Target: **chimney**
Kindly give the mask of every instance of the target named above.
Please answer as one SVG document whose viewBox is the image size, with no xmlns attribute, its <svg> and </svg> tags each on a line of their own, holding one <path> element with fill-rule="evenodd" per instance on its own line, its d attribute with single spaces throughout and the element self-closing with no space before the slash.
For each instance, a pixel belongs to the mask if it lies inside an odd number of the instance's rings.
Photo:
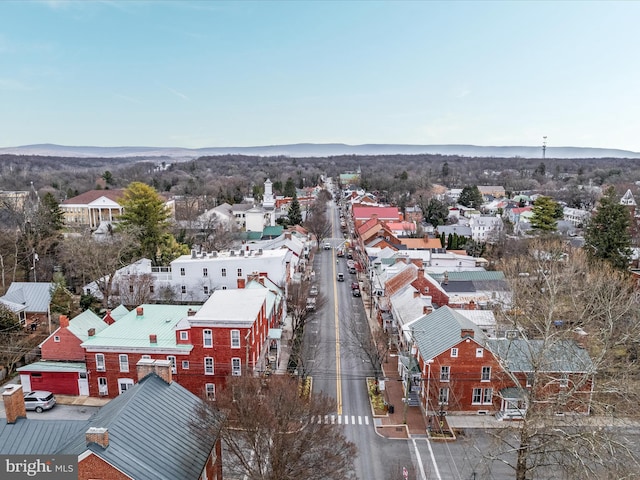
<svg viewBox="0 0 640 480">
<path fill-rule="evenodd" d="M 87 447 L 92 443 L 94 443 L 106 449 L 109 445 L 109 440 L 108 429 L 106 428 L 90 427 L 86 432 L 85 436 Z"/>
<path fill-rule="evenodd" d="M 419 279 L 423 279 L 424 277 L 424 268 L 419 268 L 417 274 L 417 278 Z"/>
<path fill-rule="evenodd" d="M 144 313 L 143 307 L 137 307 L 136 310 L 136 316 L 138 317 L 142 317 Z"/>
<path fill-rule="evenodd" d="M 168 384 L 172 384 L 172 362 L 169 360 L 157 359 L 159 360 L 155 360 L 155 373 L 161 378 Z"/>
<path fill-rule="evenodd" d="M 7 384 L 3 393 L 3 400 L 5 411 L 6 420 L 8 424 L 15 424 L 18 418 L 26 418 L 26 409 L 25 405 L 22 385 Z"/>
<path fill-rule="evenodd" d="M 60 328 L 65 328 L 69 326 L 69 320 L 68 316 L 64 315 L 60 315 L 59 318 L 59 324 Z"/>
<path fill-rule="evenodd" d="M 237 278 L 237 288 L 240 289 L 244 289 L 245 287 L 245 279 L 243 279 L 239 278 L 238 280 Z"/>
<path fill-rule="evenodd" d="M 188 317 L 191 317 L 195 315 L 196 311 L 190 308 L 189 307 L 187 314 Z"/>
<path fill-rule="evenodd" d="M 192 249 L 191 252 L 191 257 L 192 259 L 196 259 L 197 255 L 197 253 L 195 249 Z"/>
<path fill-rule="evenodd" d="M 470 338 L 474 338 L 474 333 L 475 333 L 473 329 L 461 329 L 461 338 L 465 338 L 469 337 Z"/>
<path fill-rule="evenodd" d="M 419 298 L 420 296 L 420 292 L 418 291 L 414 291 L 413 294 L 413 298 Z"/>
<path fill-rule="evenodd" d="M 239 252 L 239 256 L 243 257 L 245 252 L 245 251 L 241 249 Z"/>
<path fill-rule="evenodd" d="M 136 363 L 138 382 L 139 382 L 149 374 L 155 372 L 154 359 L 141 359 Z"/>
<path fill-rule="evenodd" d="M 444 285 L 448 285 L 448 280 L 449 280 L 448 276 L 448 272 L 445 271 L 443 275 L 443 283 Z"/>
<path fill-rule="evenodd" d="M 291 240 L 292 236 L 290 232 L 285 232 L 285 234 L 284 235 L 286 240 Z"/>
<path fill-rule="evenodd" d="M 424 305 L 423 308 L 423 314 L 429 314 L 433 312 L 433 307 L 428 305 Z"/>
<path fill-rule="evenodd" d="M 149 337 L 150 344 L 157 344 L 157 334 L 150 334 Z"/>
<path fill-rule="evenodd" d="M 88 329 L 88 336 L 91 337 L 95 336 L 95 328 L 92 328 Z"/>
</svg>

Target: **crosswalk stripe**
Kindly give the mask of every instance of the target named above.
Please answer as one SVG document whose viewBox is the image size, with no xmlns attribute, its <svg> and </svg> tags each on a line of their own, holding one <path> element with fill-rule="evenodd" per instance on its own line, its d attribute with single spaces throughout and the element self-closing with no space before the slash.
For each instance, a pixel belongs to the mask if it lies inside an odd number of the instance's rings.
<svg viewBox="0 0 640 480">
<path fill-rule="evenodd" d="M 335 424 L 335 415 L 332 415 L 331 418 L 331 424 Z"/>
<path fill-rule="evenodd" d="M 351 419 L 352 425 L 355 425 L 356 421 L 355 423 L 355 416 L 352 416 Z"/>
<path fill-rule="evenodd" d="M 360 416 L 358 416 L 358 425 L 362 425 L 362 417 Z"/>
<path fill-rule="evenodd" d="M 363 417 L 365 418 L 365 424 L 368 425 L 369 425 L 369 417 L 367 416 Z"/>
<path fill-rule="evenodd" d="M 342 424 L 342 417 L 340 414 L 338 417 L 338 424 Z"/>
</svg>

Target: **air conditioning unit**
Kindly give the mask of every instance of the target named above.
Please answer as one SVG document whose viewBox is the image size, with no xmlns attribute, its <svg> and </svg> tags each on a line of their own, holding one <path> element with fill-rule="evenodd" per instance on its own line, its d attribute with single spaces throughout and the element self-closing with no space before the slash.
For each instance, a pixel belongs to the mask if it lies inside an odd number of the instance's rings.
<svg viewBox="0 0 640 480">
<path fill-rule="evenodd" d="M 516 330 L 508 330 L 506 331 L 505 332 L 505 338 L 509 340 L 513 340 L 518 338 L 519 336 L 519 332 Z"/>
<path fill-rule="evenodd" d="M 232 376 L 241 376 L 241 372 L 239 371 L 233 371 L 232 374 Z"/>
</svg>

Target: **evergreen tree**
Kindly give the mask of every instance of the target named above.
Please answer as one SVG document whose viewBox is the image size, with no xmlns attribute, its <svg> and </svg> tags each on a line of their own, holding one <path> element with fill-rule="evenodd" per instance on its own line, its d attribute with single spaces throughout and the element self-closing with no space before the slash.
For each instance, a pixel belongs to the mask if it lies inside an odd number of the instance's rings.
<svg viewBox="0 0 640 480">
<path fill-rule="evenodd" d="M 533 215 L 531 219 L 532 228 L 538 232 L 547 233 L 557 231 L 557 221 L 558 203 L 551 198 L 546 196 L 540 196 L 535 202 L 532 211 Z"/>
<path fill-rule="evenodd" d="M 140 182 L 132 182 L 125 190 L 123 198 L 120 202 L 124 211 L 120 218 L 119 228 L 132 234 L 139 241 L 139 255 L 150 259 L 157 265 L 160 258 L 160 247 L 168 241 L 169 220 L 170 214 L 163 199 L 152 187 Z"/>
<path fill-rule="evenodd" d="M 450 233 L 447 238 L 447 248 L 450 249 L 454 249 L 453 239 L 453 235 Z"/>
<path fill-rule="evenodd" d="M 296 194 L 294 194 L 292 201 L 289 206 L 288 213 L 288 217 L 290 225 L 298 225 L 302 223 L 302 217 L 300 205 Z"/>
<path fill-rule="evenodd" d="M 613 187 L 609 187 L 600 201 L 596 212 L 587 226 L 585 233 L 585 249 L 591 259 L 600 259 L 608 262 L 615 268 L 625 271 L 628 267 L 631 254 L 631 237 L 629 229 L 632 216 L 626 206 L 620 204 L 617 198 Z"/>
<path fill-rule="evenodd" d="M 444 249 L 445 247 L 445 234 L 443 231 L 440 236 L 441 244 Z"/>
<path fill-rule="evenodd" d="M 463 188 L 459 198 L 458 203 L 466 207 L 477 209 L 479 209 L 484 202 L 482 195 L 477 186 L 466 186 Z"/>
<path fill-rule="evenodd" d="M 296 189 L 294 180 L 290 177 L 289 177 L 286 182 L 284 186 L 284 191 L 283 193 L 285 197 L 293 197 L 296 193 Z"/>
<path fill-rule="evenodd" d="M 432 197 L 428 201 L 426 205 L 426 210 L 423 215 L 424 215 L 425 221 L 435 227 L 445 224 L 447 218 L 449 213 L 447 205 L 443 202 L 437 199 Z"/>
</svg>

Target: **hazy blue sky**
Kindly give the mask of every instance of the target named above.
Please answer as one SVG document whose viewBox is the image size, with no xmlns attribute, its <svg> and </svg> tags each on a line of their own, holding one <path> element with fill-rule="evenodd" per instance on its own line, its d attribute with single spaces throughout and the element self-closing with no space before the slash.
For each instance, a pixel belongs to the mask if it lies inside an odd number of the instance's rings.
<svg viewBox="0 0 640 480">
<path fill-rule="evenodd" d="M 449 2 L 315 1 L 253 2 L 15 1 L 0 1 L 0 147 L 42 143 L 108 146 L 245 146 L 309 142 L 510 145 L 540 145 L 545 135 L 549 146 L 582 146 L 618 148 L 640 151 L 640 2 L 550 1 Z"/>
</svg>

